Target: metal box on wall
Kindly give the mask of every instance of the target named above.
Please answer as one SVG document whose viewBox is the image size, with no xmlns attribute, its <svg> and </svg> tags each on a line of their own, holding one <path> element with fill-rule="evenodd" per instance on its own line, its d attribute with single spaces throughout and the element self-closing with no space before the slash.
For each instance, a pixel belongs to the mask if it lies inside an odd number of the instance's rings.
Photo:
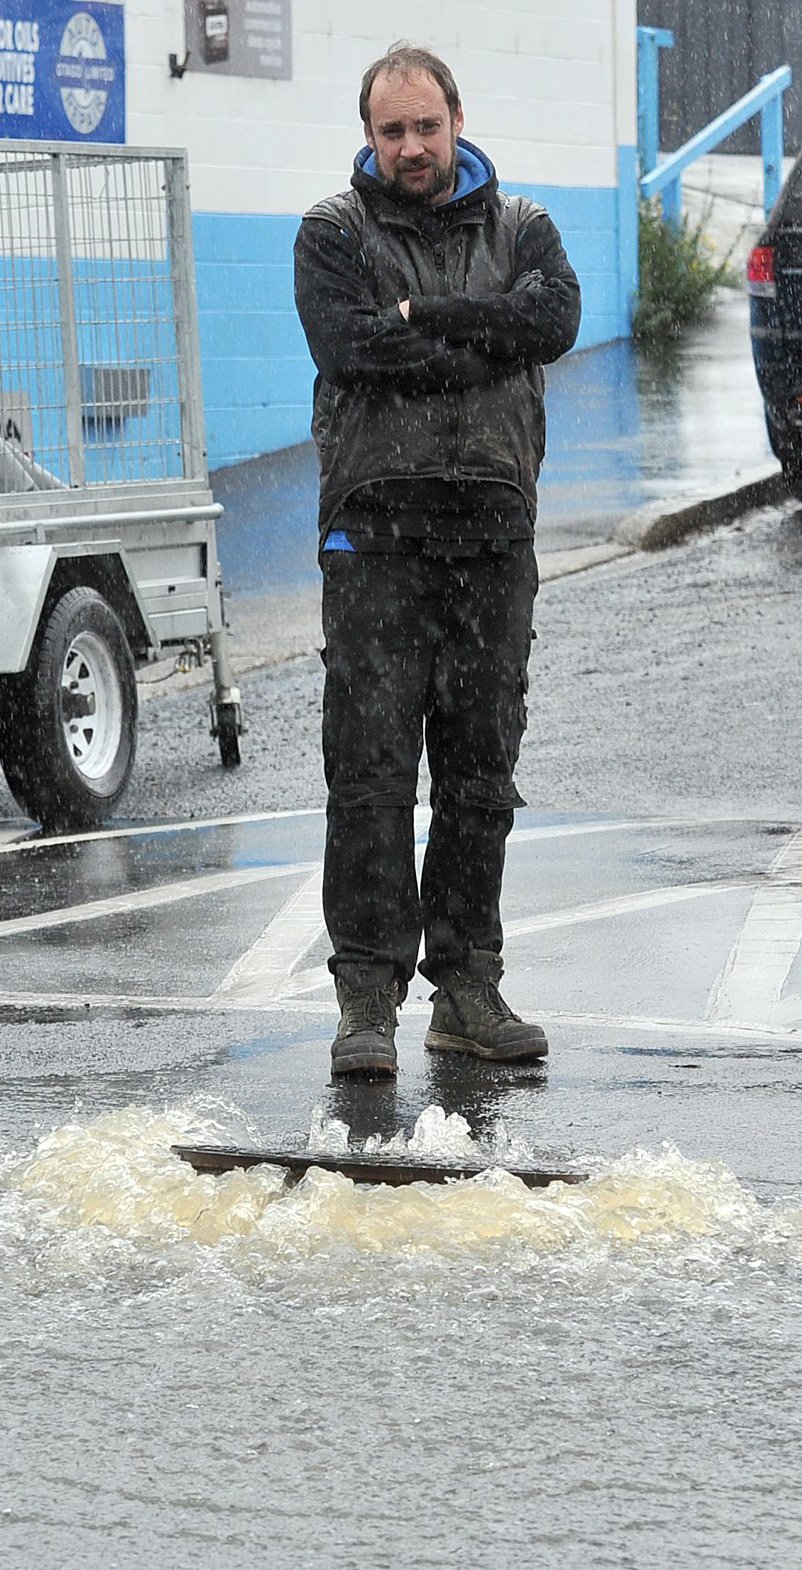
<svg viewBox="0 0 802 1570">
<path fill-rule="evenodd" d="M 186 69 L 217 75 L 291 79 L 291 0 L 184 0 L 186 51 Z"/>
</svg>

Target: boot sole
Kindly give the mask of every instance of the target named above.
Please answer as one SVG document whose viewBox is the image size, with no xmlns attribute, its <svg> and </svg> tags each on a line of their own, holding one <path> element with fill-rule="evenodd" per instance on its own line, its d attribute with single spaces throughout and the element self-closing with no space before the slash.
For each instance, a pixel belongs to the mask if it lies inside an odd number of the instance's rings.
<svg viewBox="0 0 802 1570">
<path fill-rule="evenodd" d="M 548 1055 L 548 1042 L 544 1036 L 530 1042 L 502 1050 L 486 1047 L 475 1041 L 442 1033 L 429 1029 L 424 1040 L 425 1048 L 430 1051 L 451 1051 L 473 1056 L 485 1061 L 502 1062 L 515 1062 L 543 1058 Z"/>
<path fill-rule="evenodd" d="M 391 1059 L 364 1054 L 340 1055 L 336 1060 L 332 1060 L 331 1076 L 339 1076 L 352 1074 L 356 1075 L 361 1074 L 368 1076 L 392 1077 L 397 1075 L 397 1062 Z"/>
</svg>

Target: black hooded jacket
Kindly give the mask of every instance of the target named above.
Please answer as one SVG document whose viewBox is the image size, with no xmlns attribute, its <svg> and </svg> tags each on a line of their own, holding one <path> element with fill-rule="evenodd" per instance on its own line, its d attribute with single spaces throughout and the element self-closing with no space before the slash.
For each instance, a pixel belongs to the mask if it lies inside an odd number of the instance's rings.
<svg viewBox="0 0 802 1570">
<path fill-rule="evenodd" d="M 574 345 L 580 318 L 579 284 L 546 211 L 528 198 L 501 194 L 490 160 L 462 139 L 458 147 L 487 177 L 462 196 L 435 207 L 399 199 L 364 167 L 370 156 L 367 148 L 356 159 L 350 190 L 316 204 L 304 217 L 296 242 L 296 303 L 317 369 L 312 427 L 321 465 L 320 525 L 323 539 L 355 498 L 388 489 L 398 495 L 420 493 L 420 482 L 502 490 L 520 510 L 522 498 L 533 523 L 536 511 L 536 483 L 545 443 L 542 364 L 555 360 Z M 398 301 L 410 299 L 409 322 L 400 315 Z"/>
</svg>

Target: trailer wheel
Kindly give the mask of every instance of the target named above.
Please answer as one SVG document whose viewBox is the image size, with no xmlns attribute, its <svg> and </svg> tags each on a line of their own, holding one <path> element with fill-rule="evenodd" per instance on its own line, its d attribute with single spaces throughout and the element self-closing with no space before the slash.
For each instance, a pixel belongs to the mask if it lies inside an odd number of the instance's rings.
<svg viewBox="0 0 802 1570">
<path fill-rule="evenodd" d="M 226 703 L 216 705 L 216 728 L 222 767 L 227 768 L 237 767 L 241 761 L 239 737 L 240 727 L 238 705 Z"/>
<path fill-rule="evenodd" d="M 99 823 L 113 811 L 127 784 L 135 757 L 137 729 L 137 697 L 134 664 L 122 625 L 109 604 L 94 590 L 80 586 L 65 593 L 52 610 L 35 647 L 30 666 L 17 683 L 0 736 L 0 758 L 10 790 L 24 811 L 49 829 L 86 828 Z"/>
</svg>

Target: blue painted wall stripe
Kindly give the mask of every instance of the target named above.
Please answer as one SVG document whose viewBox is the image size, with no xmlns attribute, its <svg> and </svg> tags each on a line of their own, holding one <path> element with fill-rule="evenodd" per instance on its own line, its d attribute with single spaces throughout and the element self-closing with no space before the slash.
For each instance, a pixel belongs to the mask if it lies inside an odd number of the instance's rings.
<svg viewBox="0 0 802 1570">
<path fill-rule="evenodd" d="M 638 152 L 635 145 L 618 147 L 618 234 L 619 256 L 619 316 L 620 328 L 618 336 L 629 336 L 638 287 Z"/>
<path fill-rule="evenodd" d="M 293 215 L 243 215 L 195 213 L 194 234 L 209 461 L 213 469 L 308 441 L 314 371 L 293 302 L 292 249 L 300 218 Z M 566 249 L 583 286 L 584 311 L 577 348 L 588 348 L 628 334 L 631 299 L 637 276 L 637 161 L 635 148 L 619 148 L 619 188 L 571 188 L 503 183 L 507 191 L 531 196 L 546 207 L 562 234 Z"/>
</svg>

